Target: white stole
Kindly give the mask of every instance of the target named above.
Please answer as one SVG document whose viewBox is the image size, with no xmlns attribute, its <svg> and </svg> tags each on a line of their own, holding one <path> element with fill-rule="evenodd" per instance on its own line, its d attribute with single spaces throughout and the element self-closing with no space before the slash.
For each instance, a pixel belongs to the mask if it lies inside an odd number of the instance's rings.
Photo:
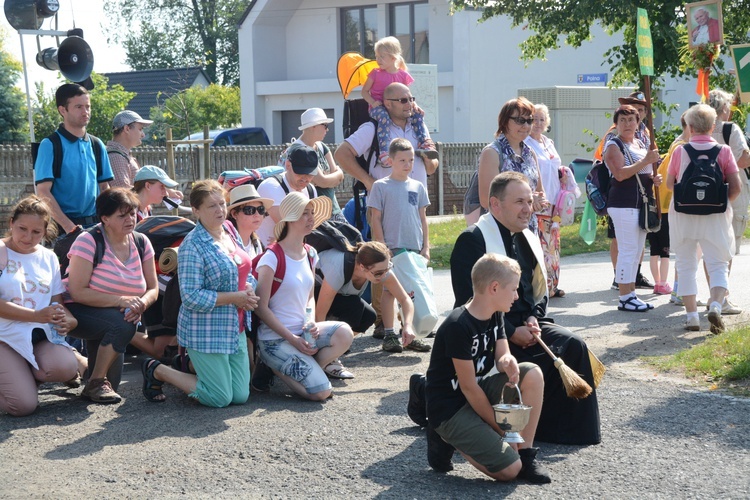
<svg viewBox="0 0 750 500">
<path fill-rule="evenodd" d="M 537 264 L 534 270 L 532 279 L 533 297 L 535 304 L 538 303 L 548 294 L 546 270 L 544 263 L 544 259 L 543 252 L 539 238 L 526 227 L 522 233 L 526 239 L 537 261 Z M 497 222 L 490 212 L 480 217 L 476 225 L 480 230 L 484 239 L 487 253 L 495 253 L 506 256 L 505 246 Z"/>
</svg>

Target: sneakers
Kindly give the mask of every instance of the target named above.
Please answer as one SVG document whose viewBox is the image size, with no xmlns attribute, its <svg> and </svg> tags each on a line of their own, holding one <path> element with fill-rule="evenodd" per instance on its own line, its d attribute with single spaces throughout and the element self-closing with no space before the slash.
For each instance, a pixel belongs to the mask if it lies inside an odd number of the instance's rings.
<svg viewBox="0 0 750 500">
<path fill-rule="evenodd" d="M 723 303 L 721 313 L 723 315 L 736 315 L 742 313 L 742 309 L 737 306 L 731 302 L 726 297 Z"/>
<path fill-rule="evenodd" d="M 611 287 L 612 290 L 619 290 L 619 284 L 616 282 L 616 278 L 614 278 Z"/>
<path fill-rule="evenodd" d="M 709 307 L 708 319 L 710 324 L 710 332 L 713 334 L 722 334 L 725 330 L 725 325 L 722 318 L 722 313 L 721 308 L 715 305 Z"/>
<path fill-rule="evenodd" d="M 677 306 L 682 306 L 685 304 L 684 303 L 681 296 L 679 296 L 673 291 L 670 298 L 670 303 L 671 303 Z"/>
<path fill-rule="evenodd" d="M 691 318 L 687 318 L 685 324 L 685 330 L 690 331 L 700 331 L 700 322 L 699 318 L 695 317 Z"/>
<path fill-rule="evenodd" d="M 429 160 L 434 160 L 439 159 L 439 155 L 437 151 L 433 149 L 424 149 L 420 148 L 415 151 L 415 154 L 423 157 Z"/>
<path fill-rule="evenodd" d="M 409 384 L 409 396 L 407 408 L 407 413 L 410 419 L 416 424 L 421 427 L 427 427 L 428 422 L 426 414 L 425 387 L 425 375 L 420 373 L 415 373 L 410 377 Z"/>
<path fill-rule="evenodd" d="M 376 324 L 372 335 L 374 339 L 381 340 L 385 339 L 385 331 L 384 327 L 382 323 L 378 323 L 380 324 Z"/>
<path fill-rule="evenodd" d="M 411 343 L 405 346 L 405 349 L 420 352 L 427 352 L 431 351 L 431 346 L 421 340 L 415 338 Z"/>
<path fill-rule="evenodd" d="M 672 293 L 672 288 L 668 283 L 660 284 L 657 283 L 654 287 L 653 289 L 653 293 L 655 294 L 662 295 L 668 295 Z"/>
<path fill-rule="evenodd" d="M 428 464 L 437 472 L 446 473 L 454 469 L 451 461 L 455 448 L 451 445 L 445 442 L 429 424 L 427 427 L 427 454 Z"/>
<path fill-rule="evenodd" d="M 81 396 L 95 403 L 102 404 L 115 404 L 120 402 L 121 398 L 113 389 L 109 381 L 105 378 L 101 378 L 99 379 L 90 379 L 86 384 L 81 394 Z"/>
<path fill-rule="evenodd" d="M 256 364 L 254 372 L 252 374 L 250 387 L 257 392 L 269 392 L 274 380 L 274 372 L 260 359 Z"/>
<path fill-rule="evenodd" d="M 536 456 L 540 448 L 526 448 L 518 450 L 519 455 L 522 463 L 522 467 L 517 478 L 524 479 L 535 484 L 546 484 L 551 482 L 551 477 L 545 467 L 536 461 Z"/>
<path fill-rule="evenodd" d="M 654 288 L 654 284 L 649 281 L 642 273 L 638 273 L 636 279 L 635 284 L 636 288 L 647 289 Z"/>
<path fill-rule="evenodd" d="M 394 334 L 390 334 L 385 337 L 381 348 L 385 351 L 395 353 L 399 353 L 403 352 L 403 348 L 400 340 L 398 336 Z"/>
</svg>

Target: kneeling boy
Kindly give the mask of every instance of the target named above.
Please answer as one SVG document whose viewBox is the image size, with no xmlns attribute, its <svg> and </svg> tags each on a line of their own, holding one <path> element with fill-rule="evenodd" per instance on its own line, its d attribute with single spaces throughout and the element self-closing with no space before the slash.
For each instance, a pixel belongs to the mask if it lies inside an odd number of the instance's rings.
<svg viewBox="0 0 750 500">
<path fill-rule="evenodd" d="M 475 467 L 495 480 L 508 481 L 518 477 L 536 483 L 548 483 L 552 480 L 544 467 L 534 460 L 539 448 L 532 448 L 535 433 L 542 405 L 544 380 L 541 370 L 533 363 L 518 363 L 510 353 L 503 325 L 503 315 L 518 297 L 516 292 L 521 272 L 517 261 L 497 254 L 486 254 L 474 265 L 471 273 L 474 297 L 468 304 L 455 309 L 438 329 L 426 377 L 425 392 L 428 426 L 428 461 L 435 470 L 444 472 L 452 469 L 451 458 L 454 447 Z M 529 423 L 520 433 L 525 442 L 516 446 L 503 442 L 503 433 L 496 422 L 492 405 L 500 402 L 501 393 L 506 385 L 519 384 L 524 404 L 532 406 Z M 505 402 L 510 401 L 517 391 L 506 389 Z M 499 373 L 488 376 L 494 365 Z"/>
</svg>

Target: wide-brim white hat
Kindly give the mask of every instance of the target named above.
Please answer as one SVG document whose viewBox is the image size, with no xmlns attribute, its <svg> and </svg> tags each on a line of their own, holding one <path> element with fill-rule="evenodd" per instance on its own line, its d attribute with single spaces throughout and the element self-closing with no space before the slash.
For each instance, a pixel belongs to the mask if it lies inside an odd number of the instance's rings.
<svg viewBox="0 0 750 500">
<path fill-rule="evenodd" d="M 328 118 L 324 110 L 320 108 L 310 108 L 305 111 L 301 116 L 301 125 L 298 127 L 300 131 L 310 127 L 322 124 L 327 124 L 333 122 L 333 118 Z"/>
<path fill-rule="evenodd" d="M 304 211 L 308 205 L 312 206 L 314 215 L 314 220 L 313 229 L 316 228 L 331 217 L 332 207 L 332 200 L 324 195 L 310 200 L 303 194 L 299 192 L 292 192 L 285 196 L 279 206 L 280 221 L 274 226 L 274 238 L 278 240 L 287 222 L 292 222 L 297 221 L 301 218 Z"/>
</svg>

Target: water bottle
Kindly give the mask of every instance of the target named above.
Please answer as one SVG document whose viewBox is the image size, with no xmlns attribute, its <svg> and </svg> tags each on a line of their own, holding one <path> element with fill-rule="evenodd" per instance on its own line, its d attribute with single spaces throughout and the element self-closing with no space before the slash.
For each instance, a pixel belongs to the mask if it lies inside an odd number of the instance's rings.
<svg viewBox="0 0 750 500">
<path fill-rule="evenodd" d="M 303 327 L 302 334 L 304 340 L 308 343 L 311 348 L 316 348 L 316 339 L 312 337 L 311 331 L 314 324 L 313 317 L 313 311 L 311 307 L 306 307 L 305 312 L 305 323 Z"/>
<path fill-rule="evenodd" d="M 602 210 L 606 207 L 606 202 L 602 196 L 598 188 L 594 185 L 588 180 L 586 180 L 586 190 L 589 198 L 592 204 L 596 210 Z"/>
<path fill-rule="evenodd" d="M 50 333 L 48 339 L 51 343 L 55 344 L 59 344 L 64 343 L 65 337 L 61 336 L 58 332 L 54 323 L 49 323 Z M 59 304 L 56 302 L 51 302 L 49 306 L 56 306 Z"/>
</svg>

